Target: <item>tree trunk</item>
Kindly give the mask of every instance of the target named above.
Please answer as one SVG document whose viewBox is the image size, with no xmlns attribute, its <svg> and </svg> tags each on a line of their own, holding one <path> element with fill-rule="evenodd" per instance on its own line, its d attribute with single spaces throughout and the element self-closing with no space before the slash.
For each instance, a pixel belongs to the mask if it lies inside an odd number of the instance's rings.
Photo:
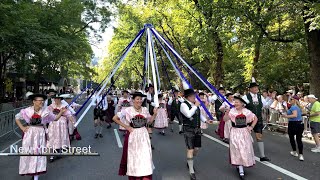
<svg viewBox="0 0 320 180">
<path fill-rule="evenodd" d="M 215 70 L 214 80 L 214 84 L 219 85 L 223 83 L 223 79 L 224 75 L 222 64 L 223 64 L 224 51 L 223 50 L 223 45 L 218 33 L 218 32 L 215 31 L 213 34 L 213 37 L 216 48 L 215 46 L 216 59 Z"/>
<path fill-rule="evenodd" d="M 260 57 L 260 53 L 261 43 L 263 38 L 263 34 L 265 33 L 261 32 L 260 33 L 260 34 L 255 44 L 254 54 L 253 65 L 252 73 L 252 77 L 256 77 L 255 78 L 258 76 L 257 65 Z"/>
<path fill-rule="evenodd" d="M 310 60 L 310 93 L 315 95 L 315 96 L 319 98 L 320 96 L 320 47 L 320 30 L 315 30 L 309 31 L 310 24 L 311 23 L 306 21 L 311 17 L 308 17 L 304 16 L 306 38 L 308 47 L 308 52 Z M 307 7 L 304 8 L 307 9 Z"/>
</svg>

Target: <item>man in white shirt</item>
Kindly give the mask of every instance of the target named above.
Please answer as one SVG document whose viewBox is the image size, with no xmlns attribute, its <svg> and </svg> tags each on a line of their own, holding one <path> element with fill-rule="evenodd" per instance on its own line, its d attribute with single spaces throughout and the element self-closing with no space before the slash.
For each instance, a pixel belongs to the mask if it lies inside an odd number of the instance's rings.
<svg viewBox="0 0 320 180">
<path fill-rule="evenodd" d="M 260 161 L 270 161 L 270 159 L 264 155 L 264 143 L 262 139 L 262 133 L 264 125 L 263 124 L 262 112 L 262 108 L 266 106 L 267 103 L 266 102 L 264 98 L 260 93 L 259 95 L 259 86 L 256 82 L 252 82 L 249 86 L 249 92 L 247 95 L 243 96 L 243 98 L 246 102 L 250 102 L 246 105 L 246 108 L 253 112 L 257 117 L 258 119 L 258 121 L 254 129 L 260 154 Z"/>
<path fill-rule="evenodd" d="M 193 157 L 196 156 L 198 151 L 201 146 L 201 136 L 200 121 L 211 124 L 214 122 L 210 120 L 208 121 L 200 112 L 200 102 L 196 100 L 196 95 L 193 89 L 188 89 L 184 91 L 185 102 L 184 100 L 183 104 L 182 102 L 180 107 L 181 117 L 183 121 L 183 126 L 185 142 L 187 147 L 187 164 L 189 168 L 189 172 L 190 174 L 191 180 L 195 180 L 196 178 L 193 166 Z"/>
<path fill-rule="evenodd" d="M 102 122 L 103 122 L 106 115 L 107 103 L 106 98 L 101 95 L 98 95 L 96 99 L 96 105 L 94 109 L 94 120 L 95 134 L 95 138 L 96 138 L 100 137 L 101 139 L 103 137 L 102 132 L 103 127 L 102 126 Z"/>
</svg>

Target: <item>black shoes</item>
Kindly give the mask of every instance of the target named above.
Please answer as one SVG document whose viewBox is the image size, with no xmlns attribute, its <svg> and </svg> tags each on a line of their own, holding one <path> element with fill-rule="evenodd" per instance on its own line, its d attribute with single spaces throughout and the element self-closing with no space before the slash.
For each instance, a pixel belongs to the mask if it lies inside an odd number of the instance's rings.
<svg viewBox="0 0 320 180">
<path fill-rule="evenodd" d="M 267 157 L 263 157 L 259 159 L 261 160 L 259 161 L 272 161 Z"/>
<path fill-rule="evenodd" d="M 104 136 L 101 134 L 95 134 L 95 137 L 93 138 L 97 139 L 98 137 L 102 138 Z"/>
<path fill-rule="evenodd" d="M 154 150 L 155 149 L 153 145 L 151 143 L 151 149 Z"/>
<path fill-rule="evenodd" d="M 190 175 L 190 179 L 192 180 L 196 180 L 196 176 L 195 173 L 191 173 Z"/>
<path fill-rule="evenodd" d="M 107 129 L 110 129 L 112 127 L 111 124 L 108 124 Z"/>
<path fill-rule="evenodd" d="M 179 131 L 179 134 L 183 134 L 183 131 Z"/>
<path fill-rule="evenodd" d="M 165 132 L 159 132 L 159 134 L 160 134 L 164 136 L 165 136 Z"/>
</svg>

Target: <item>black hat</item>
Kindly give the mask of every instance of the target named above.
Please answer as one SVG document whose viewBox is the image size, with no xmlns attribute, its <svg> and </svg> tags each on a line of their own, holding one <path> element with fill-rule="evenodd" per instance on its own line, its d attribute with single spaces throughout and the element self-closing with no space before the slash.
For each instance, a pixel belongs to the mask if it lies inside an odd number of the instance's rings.
<svg viewBox="0 0 320 180">
<path fill-rule="evenodd" d="M 138 96 L 141 97 L 147 97 L 147 96 L 140 92 L 133 92 L 135 93 L 131 93 L 131 95 L 133 99 Z"/>
<path fill-rule="evenodd" d="M 218 91 L 222 90 L 225 91 L 225 88 L 223 87 L 219 87 Z"/>
<path fill-rule="evenodd" d="M 129 91 L 127 90 L 123 90 L 122 93 L 128 93 L 129 95 Z"/>
<path fill-rule="evenodd" d="M 224 96 L 228 97 L 232 95 L 233 95 L 233 94 L 229 92 L 230 93 L 228 93 Z"/>
<path fill-rule="evenodd" d="M 176 92 L 181 92 L 179 90 L 175 89 L 173 90 L 174 94 Z"/>
<path fill-rule="evenodd" d="M 154 87 L 151 83 L 150 85 L 149 83 L 148 88 L 152 88 L 150 87 L 154 88 Z"/>
<path fill-rule="evenodd" d="M 201 92 L 200 91 L 199 96 L 205 95 L 203 92 Z"/>
<path fill-rule="evenodd" d="M 42 97 L 44 100 L 47 99 L 47 96 L 42 94 L 31 94 L 33 95 L 29 95 L 28 98 L 31 100 L 33 100 L 38 97 Z"/>
<path fill-rule="evenodd" d="M 48 92 L 48 93 L 52 92 L 57 93 L 57 91 L 53 89 L 49 89 Z"/>
<path fill-rule="evenodd" d="M 252 82 L 250 83 L 248 88 L 257 87 L 259 87 L 259 85 L 256 81 L 254 77 L 252 77 Z"/>
<path fill-rule="evenodd" d="M 246 105 L 249 103 L 247 102 L 242 98 L 239 96 L 234 96 L 234 99 L 238 99 L 239 100 Z"/>
<path fill-rule="evenodd" d="M 50 98 L 57 99 L 64 99 L 64 96 L 56 94 Z"/>
<path fill-rule="evenodd" d="M 184 97 L 187 98 L 188 96 L 196 94 L 194 93 L 196 92 L 192 89 L 187 89 L 185 90 L 184 91 Z"/>
<path fill-rule="evenodd" d="M 158 98 L 162 98 L 163 96 L 163 94 L 158 94 Z"/>
</svg>

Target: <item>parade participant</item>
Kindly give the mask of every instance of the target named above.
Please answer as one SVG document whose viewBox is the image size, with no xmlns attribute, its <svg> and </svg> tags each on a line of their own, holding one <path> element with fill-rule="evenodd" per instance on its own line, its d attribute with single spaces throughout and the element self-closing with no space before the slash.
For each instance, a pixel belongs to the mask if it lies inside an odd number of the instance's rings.
<svg viewBox="0 0 320 180">
<path fill-rule="evenodd" d="M 219 127 L 222 122 L 223 122 L 224 126 L 220 127 L 222 128 L 219 132 L 221 131 L 222 136 L 219 137 L 223 139 L 223 142 L 228 143 L 229 143 L 230 132 L 232 125 L 231 121 L 229 120 L 225 120 L 224 118 L 224 120 L 220 122 Z M 226 102 L 223 102 L 219 110 L 224 113 L 223 116 L 225 115 L 225 112 L 230 110 L 231 109 L 230 105 Z M 226 94 L 226 97 L 229 103 L 234 104 L 234 95 L 230 92 Z"/>
<path fill-rule="evenodd" d="M 53 89 L 49 89 L 47 93 L 48 93 L 47 96 L 47 98 L 44 103 L 44 108 L 46 108 L 53 103 L 53 101 L 52 97 L 55 96 L 56 92 L 57 94 L 57 91 Z"/>
<path fill-rule="evenodd" d="M 260 161 L 270 161 L 270 159 L 269 158 L 265 156 L 264 149 L 263 135 L 262 134 L 263 128 L 264 126 L 262 116 L 262 109 L 265 105 L 266 104 L 264 99 L 260 93 L 259 95 L 259 86 L 256 82 L 254 78 L 252 78 L 252 81 L 249 86 L 249 93 L 248 93 L 242 98 L 247 102 L 249 102 L 246 108 L 253 112 L 257 117 L 258 119 L 258 121 L 254 129 L 255 134 L 256 136 L 258 147 L 260 154 Z"/>
<path fill-rule="evenodd" d="M 150 114 L 153 115 L 153 111 L 154 107 L 150 104 L 153 102 L 154 102 L 154 94 L 155 94 L 154 90 L 154 86 L 151 84 L 149 84 L 148 88 L 148 92 L 146 94 L 147 103 L 147 107 L 149 111 Z M 153 133 L 152 129 L 154 126 L 154 122 L 150 124 L 148 124 L 147 129 L 149 133 L 150 141 L 152 142 L 152 133 Z M 154 147 L 152 143 L 151 142 L 151 146 L 153 150 L 154 148 Z"/>
<path fill-rule="evenodd" d="M 244 167 L 252 167 L 255 163 L 255 159 L 253 146 L 253 142 L 251 132 L 254 128 L 257 122 L 257 116 L 249 110 L 244 107 L 250 102 L 240 98 L 242 97 L 234 96 L 235 101 L 234 104 L 235 108 L 230 109 L 232 110 L 227 110 L 224 119 L 232 121 L 232 127 L 230 133 L 230 141 L 229 145 L 230 153 L 230 162 L 232 165 L 237 167 L 241 179 L 244 179 Z"/>
<path fill-rule="evenodd" d="M 125 137 L 123 150 L 121 162 L 119 170 L 119 175 L 123 176 L 127 175 L 129 180 L 152 180 L 153 169 L 154 169 L 152 157 L 151 143 L 148 132 L 146 128 L 147 124 L 153 122 L 157 114 L 157 108 L 154 108 L 154 114 L 152 117 L 149 112 L 149 111 L 146 107 L 142 107 L 142 97 L 147 97 L 140 92 L 136 92 L 132 94 L 133 106 L 126 108 L 116 114 L 113 118 L 114 122 L 115 122 L 121 126 L 125 127 L 128 132 Z M 125 124 L 120 120 L 124 117 L 129 123 L 129 125 Z"/>
<path fill-rule="evenodd" d="M 311 149 L 312 152 L 319 153 L 320 151 L 320 141 L 319 137 L 320 129 L 320 103 L 317 98 L 314 95 L 310 94 L 312 95 L 308 95 L 308 100 L 311 104 L 310 107 L 311 107 L 308 117 L 309 115 L 310 120 L 310 124 L 311 132 L 314 138 L 315 144 L 316 142 L 316 147 Z"/>
<path fill-rule="evenodd" d="M 102 138 L 103 138 L 102 132 L 103 128 L 103 122 L 106 117 L 106 112 L 107 104 L 105 100 L 106 99 L 101 96 L 103 95 L 101 95 L 96 98 L 96 105 L 94 109 L 94 119 L 95 135 L 94 137 L 95 139 L 99 137 Z"/>
<path fill-rule="evenodd" d="M 47 108 L 49 106 L 53 103 L 54 103 L 52 96 L 53 98 L 57 93 L 57 91 L 53 89 L 49 89 L 48 92 L 47 98 L 45 102 L 44 103 L 44 108 Z M 68 106 L 69 105 L 63 98 L 62 103 L 65 107 L 68 107 L 68 109 L 74 116 L 76 113 L 72 107 Z"/>
<path fill-rule="evenodd" d="M 213 102 L 214 100 L 215 111 L 217 120 L 219 121 L 219 125 L 218 124 L 216 131 L 215 129 L 216 134 L 220 135 L 219 134 L 219 126 L 221 122 L 223 117 L 223 112 L 222 112 L 218 109 L 221 107 L 222 103 L 222 101 L 220 101 L 217 95 L 215 95 L 213 96 L 211 101 Z M 219 89 L 218 88 L 219 93 L 223 96 L 225 96 L 225 88 L 221 85 Z"/>
<path fill-rule="evenodd" d="M 44 101 L 46 98 L 46 96 L 41 94 L 33 94 L 28 96 L 29 99 L 32 100 L 33 105 L 27 108 L 23 109 L 15 116 L 16 122 L 19 127 L 23 133 L 22 142 L 22 149 L 26 150 L 31 148 L 32 152 L 25 152 L 28 153 L 35 153 L 33 154 L 39 153 L 38 148 L 45 148 L 46 144 L 45 125 L 52 121 L 57 121 L 67 109 L 62 108 L 59 114 L 55 115 L 43 107 Z M 21 156 L 19 166 L 19 175 L 28 175 L 33 176 L 33 180 L 38 180 L 40 174 L 46 173 L 47 158 L 44 156 Z M 20 120 L 25 120 L 28 126 L 23 126 Z"/>
<path fill-rule="evenodd" d="M 70 147 L 70 144 L 68 123 L 72 123 L 74 124 L 75 122 L 71 113 L 68 109 L 67 109 L 60 118 L 56 121 L 50 122 L 49 126 L 48 127 L 48 140 L 47 147 L 53 150 L 57 150 L 57 152 L 61 152 L 62 147 Z M 49 107 L 48 105 L 48 110 L 52 112 L 56 115 L 59 114 L 62 108 L 65 108 L 61 101 L 64 98 L 58 95 L 54 95 L 56 96 L 52 97 L 54 101 Z M 53 162 L 56 157 L 52 156 L 50 158 L 50 162 Z"/>
<path fill-rule="evenodd" d="M 189 169 L 191 180 L 195 180 L 196 178 L 193 164 L 193 160 L 194 158 L 197 154 L 201 146 L 201 135 L 200 122 L 206 122 L 213 125 L 213 121 L 207 121 L 207 119 L 202 115 L 201 114 L 199 106 L 200 106 L 200 102 L 196 100 L 196 94 L 193 89 L 187 89 L 185 90 L 184 91 L 184 96 L 185 100 L 181 105 L 180 107 L 181 117 L 183 121 L 183 128 L 185 141 L 187 149 L 187 165 Z M 187 86 L 184 85 L 185 89 Z"/>
<path fill-rule="evenodd" d="M 166 103 L 164 99 L 162 94 L 159 94 L 158 96 L 159 102 L 159 106 L 157 115 L 155 119 L 154 128 L 161 130 L 158 132 L 164 136 L 165 134 L 165 130 L 168 126 L 168 115 L 166 107 Z M 156 106 L 154 105 L 156 104 L 152 103 L 153 106 Z"/>
<path fill-rule="evenodd" d="M 173 123 L 174 119 L 177 118 L 179 122 L 179 134 L 182 134 L 183 132 L 182 120 L 180 116 L 180 108 L 181 102 L 185 101 L 179 96 L 179 93 L 180 91 L 176 89 L 174 89 L 173 94 L 169 99 L 168 104 L 169 105 L 171 109 L 170 116 L 170 122 Z"/>
<path fill-rule="evenodd" d="M 302 112 L 301 108 L 299 104 L 299 97 L 297 96 L 293 96 L 290 103 L 291 105 L 290 109 L 287 110 L 287 114 L 282 114 L 282 116 L 289 119 L 288 129 L 288 133 L 292 150 L 290 153 L 292 156 L 299 157 L 300 162 L 301 161 L 304 161 L 303 152 L 302 133 L 303 135 L 304 126 L 302 116 Z M 296 141 L 298 146 L 299 154 L 296 151 L 296 145 L 295 141 Z"/>
<path fill-rule="evenodd" d="M 226 121 L 230 124 L 226 125 L 226 122 L 222 119 L 219 124 L 218 133 L 217 133 L 224 142 L 228 142 L 228 137 L 223 136 L 225 135 L 225 126 L 229 126 L 226 128 L 230 129 L 231 124 L 230 123 L 232 122 Z M 226 102 L 223 102 L 219 108 L 219 111 L 222 112 L 222 117 L 224 116 L 226 111 L 230 109 L 230 105 Z M 229 91 L 228 90 L 225 96 L 230 103 L 233 103 L 233 94 Z M 227 134 L 228 136 L 228 133 Z"/>
<path fill-rule="evenodd" d="M 121 112 L 120 111 L 125 109 L 131 106 L 132 106 L 132 102 L 129 96 L 129 91 L 125 90 L 123 90 L 122 93 L 122 97 L 119 99 L 117 107 L 117 112 Z M 125 135 L 126 129 L 124 127 L 120 126 L 119 125 L 119 129 L 121 132 L 122 130 L 124 134 L 122 135 Z M 129 125 L 129 122 L 124 118 L 120 120 L 122 121 L 122 123 Z"/>
<path fill-rule="evenodd" d="M 68 121 L 69 132 L 70 136 L 69 136 L 71 141 L 72 139 L 73 141 L 74 137 L 78 140 L 81 140 L 81 136 L 78 131 L 78 129 L 74 127 L 74 123 L 71 123 Z M 65 101 L 69 104 L 69 108 L 70 106 L 73 110 L 77 110 L 76 109 L 81 107 L 83 105 L 78 104 L 74 102 L 72 102 L 73 97 L 74 99 L 73 95 L 69 94 L 62 94 L 61 97 L 63 97 Z M 76 116 L 73 117 L 74 122 L 76 122 Z M 75 115 L 74 113 L 73 115 Z"/>
<path fill-rule="evenodd" d="M 111 128 L 111 123 L 113 122 L 112 118 L 114 117 L 115 113 L 115 105 L 114 100 L 113 102 L 111 95 L 113 94 L 109 94 L 107 97 L 107 105 L 106 114 L 106 118 L 105 120 L 108 125 L 107 127 L 108 129 Z"/>
<path fill-rule="evenodd" d="M 205 93 L 204 92 L 200 92 L 199 95 L 200 98 L 204 105 L 205 105 L 208 109 L 209 105 L 208 99 Z M 207 129 L 208 128 L 208 124 L 204 122 L 201 121 L 201 126 L 200 124 L 201 132 L 202 133 L 203 133 L 203 129 Z M 208 118 L 208 116 L 206 112 L 202 106 L 200 106 L 200 110 L 202 115 L 207 118 Z"/>
</svg>

